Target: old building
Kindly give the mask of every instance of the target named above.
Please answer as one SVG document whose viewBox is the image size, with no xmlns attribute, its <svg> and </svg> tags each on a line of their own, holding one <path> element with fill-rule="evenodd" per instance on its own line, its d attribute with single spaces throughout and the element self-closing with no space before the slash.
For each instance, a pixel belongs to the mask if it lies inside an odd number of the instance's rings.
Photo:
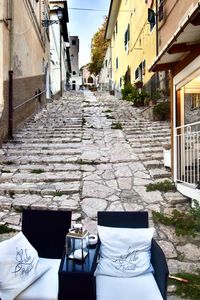
<svg viewBox="0 0 200 300">
<path fill-rule="evenodd" d="M 47 71 L 49 64 L 49 39 L 46 30 L 42 25 L 42 21 L 45 13 L 48 14 L 48 1 L 41 1 L 27 0 L 23 1 L 17 0 L 2 0 L 0 7 L 0 35 L 1 39 L 0 48 L 0 58 L 1 62 L 0 79 L 1 83 L 0 90 L 1 113 L 0 126 L 0 141 L 8 134 L 12 135 L 12 129 L 17 126 L 30 115 L 41 107 L 45 101 L 46 93 L 45 83 Z"/>
<path fill-rule="evenodd" d="M 54 98 L 58 98 L 62 94 L 64 90 L 68 89 L 69 83 L 69 79 L 71 71 L 70 57 L 69 50 L 69 38 L 67 24 L 69 21 L 67 4 L 67 0 L 57 1 L 53 0 L 49 0 L 50 8 L 50 22 L 53 23 L 49 26 L 50 48 L 50 88 L 51 94 Z"/>
<path fill-rule="evenodd" d="M 52 81 L 51 76 L 55 76 L 51 74 L 50 57 L 50 29 L 53 23 L 50 19 L 50 8 L 49 4 L 56 5 L 56 11 L 58 27 L 57 38 L 60 42 L 59 46 L 64 44 L 63 40 L 67 39 L 67 30 L 66 25 L 67 19 L 66 4 L 66 0 L 59 1 L 39 0 L 1 0 L 0 3 L 0 142 L 9 135 L 12 136 L 12 131 L 28 117 L 39 109 L 44 105 L 46 98 L 50 98 L 52 92 L 51 85 Z M 61 55 L 58 54 L 59 67 L 65 65 L 67 54 L 64 47 L 60 47 L 57 52 L 62 49 Z M 65 76 L 64 75 L 65 71 L 61 68 L 60 74 L 62 74 L 59 80 L 59 88 L 64 85 Z M 62 11 L 62 15 L 59 21 L 58 17 L 59 7 Z"/>
<path fill-rule="evenodd" d="M 149 93 L 154 93 L 158 86 L 157 74 L 148 71 L 148 67 L 153 61 L 156 55 L 157 48 L 156 37 L 156 20 L 155 15 L 156 5 L 156 1 L 137 1 L 129 0 L 123 1 L 118 0 L 114 1 L 111 1 L 107 25 L 106 32 L 106 38 L 110 41 L 110 45 L 112 61 L 112 87 L 118 94 L 123 86 L 124 80 L 133 83 L 131 84 L 137 83 L 138 86 L 144 86 Z"/>
<path fill-rule="evenodd" d="M 185 195 L 200 202 L 200 46 L 199 42 L 200 22 L 200 0 L 190 0 L 180 1 L 168 0 L 166 1 L 161 1 L 158 8 L 159 26 L 159 53 L 149 71 L 169 71 L 170 77 L 171 102 L 172 120 L 172 160 L 174 180 L 179 191 Z"/>
<path fill-rule="evenodd" d="M 77 90 L 79 89 L 81 84 L 82 84 L 82 78 L 81 74 L 79 70 L 79 40 L 78 36 L 70 36 L 70 52 L 71 70 L 71 77 L 70 82 L 72 91 L 73 90 Z"/>
<path fill-rule="evenodd" d="M 93 74 L 91 74 L 89 70 L 88 65 L 86 65 L 81 68 L 82 72 L 82 78 L 83 86 L 87 88 L 90 88 L 95 87 L 96 89 L 97 83 L 97 77 Z"/>
<path fill-rule="evenodd" d="M 104 58 L 103 65 L 100 72 L 98 80 L 98 85 L 99 89 L 103 91 L 103 90 L 108 91 L 112 90 L 112 69 L 111 54 L 111 50 L 110 45 L 107 50 Z"/>
</svg>

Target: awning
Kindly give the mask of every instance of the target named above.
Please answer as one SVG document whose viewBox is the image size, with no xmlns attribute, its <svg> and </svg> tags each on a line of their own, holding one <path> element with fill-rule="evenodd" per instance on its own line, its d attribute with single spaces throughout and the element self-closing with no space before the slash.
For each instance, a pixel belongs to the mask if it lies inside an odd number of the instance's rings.
<svg viewBox="0 0 200 300">
<path fill-rule="evenodd" d="M 156 58 L 153 64 L 150 66 L 149 71 L 154 71 L 152 72 L 167 70 L 172 69 L 181 62 L 185 61 L 186 63 L 188 57 L 192 55 L 197 57 L 200 53 L 200 1 L 199 1 L 188 14 L 177 30 Z"/>
</svg>

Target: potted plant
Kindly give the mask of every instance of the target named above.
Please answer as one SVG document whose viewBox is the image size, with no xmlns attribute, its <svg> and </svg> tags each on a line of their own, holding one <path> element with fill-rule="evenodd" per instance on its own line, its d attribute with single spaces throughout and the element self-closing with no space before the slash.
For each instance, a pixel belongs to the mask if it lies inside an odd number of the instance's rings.
<svg viewBox="0 0 200 300">
<path fill-rule="evenodd" d="M 163 151 L 164 163 L 164 167 L 172 168 L 171 167 L 171 145 L 169 144 L 167 144 L 163 146 Z"/>
</svg>

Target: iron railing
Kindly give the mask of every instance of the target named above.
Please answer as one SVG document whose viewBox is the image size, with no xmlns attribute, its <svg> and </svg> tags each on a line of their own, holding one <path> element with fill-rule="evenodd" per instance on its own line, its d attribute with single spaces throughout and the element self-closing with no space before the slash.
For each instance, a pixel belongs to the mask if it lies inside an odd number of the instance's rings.
<svg viewBox="0 0 200 300">
<path fill-rule="evenodd" d="M 177 181 L 193 185 L 195 188 L 200 181 L 200 122 L 196 122 L 186 125 L 177 127 L 176 129 L 175 136 L 176 140 L 177 158 L 175 156 L 175 160 L 177 160 Z"/>
</svg>

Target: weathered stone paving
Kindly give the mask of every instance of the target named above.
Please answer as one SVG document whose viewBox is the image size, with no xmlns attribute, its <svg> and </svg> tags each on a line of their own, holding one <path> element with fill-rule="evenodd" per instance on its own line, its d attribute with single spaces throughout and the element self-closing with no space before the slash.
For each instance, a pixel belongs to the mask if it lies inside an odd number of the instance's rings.
<svg viewBox="0 0 200 300">
<path fill-rule="evenodd" d="M 189 200 L 177 193 L 146 192 L 146 185 L 153 182 L 171 178 L 170 172 L 163 167 L 163 160 L 162 145 L 169 141 L 170 131 L 168 122 L 152 122 L 143 118 L 141 109 L 132 107 L 129 103 L 115 98 L 105 93 L 91 93 L 87 91 L 83 93 L 67 93 L 60 99 L 46 105 L 44 109 L 28 121 L 14 134 L 14 139 L 4 144 L 0 151 L 0 223 L 7 223 L 14 228 L 20 229 L 20 209 L 24 207 L 46 209 L 73 210 L 73 221 L 82 220 L 91 233 L 96 230 L 96 216 L 98 210 L 148 210 L 150 217 L 150 225 L 154 226 L 151 216 L 151 211 L 171 212 L 173 208 L 185 209 L 189 204 Z M 192 272 L 200 268 L 199 237 L 193 241 L 183 237 L 177 238 L 172 228 L 160 224 L 156 229 L 156 238 L 167 256 L 169 268 L 171 273 L 182 271 Z M 123 129 L 114 129 L 117 125 L 121 125 Z M 178 299 L 171 295 L 168 299 Z"/>
</svg>

